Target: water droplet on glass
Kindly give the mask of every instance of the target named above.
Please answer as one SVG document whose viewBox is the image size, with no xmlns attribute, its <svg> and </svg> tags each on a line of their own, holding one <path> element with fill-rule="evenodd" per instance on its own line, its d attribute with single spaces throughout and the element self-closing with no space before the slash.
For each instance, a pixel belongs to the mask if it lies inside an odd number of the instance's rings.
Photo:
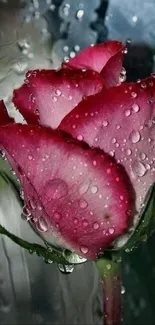
<svg viewBox="0 0 155 325">
<path fill-rule="evenodd" d="M 141 177 L 145 175 L 146 171 L 147 171 L 145 166 L 143 165 L 145 164 L 143 164 L 137 160 L 135 160 L 131 165 L 133 171 L 136 175 Z"/>
<path fill-rule="evenodd" d="M 138 143 L 140 141 L 141 137 L 140 133 L 137 131 L 133 130 L 130 134 L 129 136 L 129 140 L 133 143 Z"/>
<path fill-rule="evenodd" d="M 37 222 L 36 225 L 36 226 L 38 230 L 38 231 L 42 232 L 46 232 L 48 229 L 48 224 L 46 220 L 44 219 L 46 218 L 40 217 Z"/>
<path fill-rule="evenodd" d="M 83 254 L 87 254 L 88 252 L 89 251 L 87 246 L 82 246 L 81 245 L 80 250 Z"/>
<path fill-rule="evenodd" d="M 74 269 L 74 265 L 70 264 L 71 265 L 58 264 L 58 268 L 60 271 L 61 272 L 64 274 L 68 274 L 72 273 Z"/>
<path fill-rule="evenodd" d="M 138 111 L 139 113 L 140 108 L 138 104 L 133 104 L 132 107 L 133 112 L 137 113 Z"/>
</svg>

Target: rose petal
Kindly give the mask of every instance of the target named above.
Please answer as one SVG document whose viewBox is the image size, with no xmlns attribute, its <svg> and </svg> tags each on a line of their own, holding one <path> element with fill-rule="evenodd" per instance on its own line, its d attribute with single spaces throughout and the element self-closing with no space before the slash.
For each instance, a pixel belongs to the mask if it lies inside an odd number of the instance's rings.
<svg viewBox="0 0 155 325">
<path fill-rule="evenodd" d="M 78 70 L 62 69 L 58 71 L 52 70 L 40 70 L 29 71 L 26 76 L 25 84 L 21 87 L 14 91 L 13 102 L 20 112 L 24 117 L 28 123 L 35 124 L 41 123 L 55 128 L 59 125 L 64 116 L 69 112 L 81 101 L 83 97 L 91 95 L 97 93 L 102 89 L 104 84 L 102 79 L 98 73 L 90 70 L 86 71 Z"/>
<path fill-rule="evenodd" d="M 129 210 L 131 207 L 131 195 L 128 182 L 124 173 L 123 169 L 116 165 L 111 157 L 99 150 L 91 149 L 86 145 L 76 141 L 63 134 L 44 127 L 24 125 L 16 124 L 0 128 L 0 146 L 6 151 L 8 159 L 13 160 L 13 166 L 21 180 L 25 195 L 26 203 L 31 211 L 34 219 L 34 227 L 36 227 L 38 232 L 43 233 L 44 239 L 52 242 L 52 236 L 53 230 L 59 237 L 59 241 L 79 254 L 92 259 L 96 258 L 96 254 L 106 247 L 119 235 L 126 229 L 130 215 Z"/>
<path fill-rule="evenodd" d="M 14 119 L 9 116 L 7 110 L 3 101 L 2 99 L 0 102 L 0 125 L 8 124 L 9 123 L 13 123 L 14 121 Z"/>
<path fill-rule="evenodd" d="M 138 83 L 130 83 L 106 90 L 81 102 L 73 111 L 65 117 L 59 128 L 68 132 L 74 137 L 80 136 L 91 146 L 96 146 L 102 149 L 106 152 L 114 156 L 125 168 L 133 184 L 136 195 L 136 206 L 138 210 L 143 202 L 146 194 L 155 179 L 155 92 L 155 75 Z"/>
<path fill-rule="evenodd" d="M 76 56 L 73 58 L 69 60 L 69 62 L 63 64 L 64 68 L 66 65 L 67 67 L 78 68 L 89 68 L 100 73 L 103 77 L 107 88 L 113 86 L 117 85 L 119 82 L 119 77 L 121 72 L 123 59 L 123 52 L 124 46 L 125 45 L 120 42 L 116 41 L 107 41 L 109 42 L 102 43 L 94 46 L 90 46 L 83 50 Z"/>
</svg>

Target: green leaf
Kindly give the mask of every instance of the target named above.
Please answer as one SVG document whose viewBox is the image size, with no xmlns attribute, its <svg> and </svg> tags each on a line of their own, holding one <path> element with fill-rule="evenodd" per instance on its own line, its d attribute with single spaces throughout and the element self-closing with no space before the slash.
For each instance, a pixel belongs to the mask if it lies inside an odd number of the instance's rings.
<svg viewBox="0 0 155 325">
<path fill-rule="evenodd" d="M 139 217 L 139 221 L 135 229 L 131 235 L 127 242 L 122 248 L 126 250 L 128 252 L 139 245 L 142 242 L 146 241 L 148 237 L 152 235 L 155 230 L 155 182 L 153 185 L 148 192 L 148 193 L 144 202 L 142 211 L 141 212 Z"/>
</svg>

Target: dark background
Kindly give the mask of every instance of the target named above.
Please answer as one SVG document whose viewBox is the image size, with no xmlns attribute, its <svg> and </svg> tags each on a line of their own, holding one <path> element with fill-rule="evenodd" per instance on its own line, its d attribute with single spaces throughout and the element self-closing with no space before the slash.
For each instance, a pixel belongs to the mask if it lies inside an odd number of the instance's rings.
<svg viewBox="0 0 155 325">
<path fill-rule="evenodd" d="M 62 0 L 6 1 L 2 0 L 0 4 L 0 99 L 4 98 L 10 113 L 20 120 L 20 115 L 14 112 L 10 102 L 12 90 L 21 83 L 27 70 L 33 68 L 48 68 L 57 67 L 65 57 L 72 57 L 81 49 L 92 43 L 98 43 L 110 39 L 116 39 L 126 42 L 128 47 L 128 53 L 125 57 L 124 65 L 127 70 L 127 81 L 145 77 L 154 71 L 155 55 L 155 0 Z M 97 273 L 93 264 L 89 262 L 79 266 L 70 275 L 65 275 L 59 272 L 56 265 L 47 265 L 38 257 L 32 256 L 5 238 L 0 237 L 0 324 L 102 324 L 102 294 Z M 129 254 L 123 254 L 123 285 L 122 289 L 124 320 L 124 325 L 155 325 L 155 238 L 152 237 L 148 242 L 143 244 L 135 251 Z M 8 186 L 2 191 L 2 184 L 0 180 L 0 222 L 13 232 L 32 241 L 40 241 L 28 226 L 20 217 L 21 208 L 12 191 Z"/>
</svg>

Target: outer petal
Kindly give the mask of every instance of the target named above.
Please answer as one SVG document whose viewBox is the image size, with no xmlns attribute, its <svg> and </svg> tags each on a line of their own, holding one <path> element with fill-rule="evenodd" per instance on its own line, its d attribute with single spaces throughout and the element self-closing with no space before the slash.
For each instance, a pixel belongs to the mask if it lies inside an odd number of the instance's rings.
<svg viewBox="0 0 155 325">
<path fill-rule="evenodd" d="M 27 207 L 24 208 L 31 210 L 34 225 L 43 235 L 46 240 L 51 241 L 53 234 L 59 237 L 58 242 L 84 256 L 94 259 L 96 255 L 114 240 L 119 235 L 126 229 L 130 215 L 131 201 L 129 186 L 123 171 L 113 160 L 111 157 L 98 150 L 93 150 L 63 134 L 44 127 L 32 126 L 16 124 L 0 128 L 0 144 L 6 152 L 7 156 L 20 178 L 24 190 Z"/>
<path fill-rule="evenodd" d="M 27 73 L 25 82 L 23 86 L 18 89 L 14 91 L 13 102 L 20 112 L 24 117 L 28 123 L 35 124 L 41 123 L 53 127 L 51 128 L 56 128 L 67 113 L 71 111 L 82 99 L 83 97 L 98 93 L 103 87 L 103 80 L 98 73 L 90 70 L 86 71 L 78 70 L 62 69 L 58 71 L 52 70 L 38 70 L 30 71 Z"/>
<path fill-rule="evenodd" d="M 138 210 L 143 202 L 146 194 L 149 188 L 155 180 L 155 77 L 153 76 L 138 83 L 121 84 L 121 86 L 109 89 L 87 99 L 79 104 L 62 122 L 60 126 L 60 129 L 67 131 L 74 137 L 79 137 L 79 136 L 91 146 L 99 147 L 116 158 L 125 168 L 130 178 L 135 190 L 136 196 L 136 205 Z"/>
<path fill-rule="evenodd" d="M 14 121 L 14 119 L 10 117 L 9 116 L 7 110 L 3 101 L 2 99 L 0 102 L 0 125 L 8 124 L 9 123 L 13 123 Z"/>
<path fill-rule="evenodd" d="M 64 63 L 63 67 L 64 66 L 75 68 L 89 68 L 100 73 L 103 77 L 107 88 L 113 86 L 117 85 L 119 82 L 119 77 L 121 72 L 123 60 L 123 52 L 124 46 L 125 45 L 120 42 L 116 41 L 107 41 L 109 42 L 102 43 L 94 46 L 90 46 L 83 50 L 75 57 L 71 59 L 70 59 L 68 63 Z"/>
</svg>

